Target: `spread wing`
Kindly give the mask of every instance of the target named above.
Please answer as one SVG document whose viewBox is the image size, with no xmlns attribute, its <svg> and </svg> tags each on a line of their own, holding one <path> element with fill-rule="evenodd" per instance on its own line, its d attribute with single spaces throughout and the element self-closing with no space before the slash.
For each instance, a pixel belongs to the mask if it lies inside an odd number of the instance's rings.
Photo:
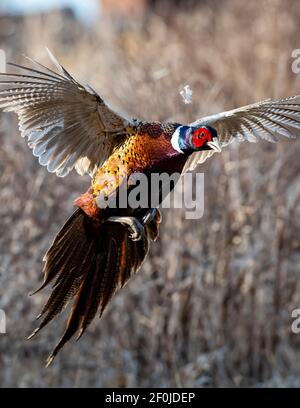
<svg viewBox="0 0 300 408">
<path fill-rule="evenodd" d="M 192 123 L 191 126 L 204 126 L 209 125 L 216 129 L 218 134 L 218 140 L 223 148 L 235 140 L 253 142 L 262 139 L 272 142 L 276 142 L 281 135 L 290 138 L 294 138 L 300 131 L 300 95 L 296 96 L 277 100 L 268 100 L 249 105 L 236 109 L 205 117 Z M 200 163 L 204 161 L 214 153 L 212 152 L 197 152 L 192 155 L 186 165 L 186 169 L 192 170 Z"/>
<path fill-rule="evenodd" d="M 96 167 L 102 164 L 108 157 L 116 145 L 121 142 L 126 127 L 129 121 L 116 113 L 108 107 L 98 94 L 89 87 L 79 84 L 55 59 L 49 51 L 50 56 L 55 63 L 58 73 L 30 59 L 39 69 L 30 68 L 11 63 L 9 65 L 20 68 L 21 73 L 0 73 L 0 107 L 5 111 L 12 111 L 18 114 L 20 132 L 27 140 L 29 147 L 33 150 L 33 154 L 39 158 L 39 163 L 47 167 L 48 171 L 53 172 L 62 177 L 66 175 L 75 167 L 79 174 L 88 173 L 92 175 Z"/>
</svg>

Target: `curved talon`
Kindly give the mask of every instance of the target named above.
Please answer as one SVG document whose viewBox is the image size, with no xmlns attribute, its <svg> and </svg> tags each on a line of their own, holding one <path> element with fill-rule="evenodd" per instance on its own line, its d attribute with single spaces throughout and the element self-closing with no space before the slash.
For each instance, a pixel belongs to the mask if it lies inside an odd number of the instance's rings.
<svg viewBox="0 0 300 408">
<path fill-rule="evenodd" d="M 154 219 L 156 215 L 158 210 L 156 208 L 152 208 L 151 210 L 150 208 L 140 222 L 138 218 L 130 216 L 113 216 L 109 217 L 104 221 L 107 222 L 116 222 L 127 225 L 129 230 L 130 231 L 129 238 L 134 241 L 139 241 L 142 237 L 142 235 L 144 231 L 144 227 L 148 224 Z"/>
<path fill-rule="evenodd" d="M 144 226 L 143 225 L 136 217 L 124 216 L 119 217 L 115 216 L 110 217 L 105 220 L 108 222 L 116 222 L 121 223 L 127 225 L 130 231 L 129 237 L 134 241 L 137 241 L 141 239 L 144 230 Z"/>
<path fill-rule="evenodd" d="M 129 233 L 129 238 L 134 241 L 139 241 L 142 237 L 142 235 L 144 231 L 144 226 L 138 221 L 139 220 L 135 218 L 134 217 L 133 222 L 129 227 L 129 228 L 131 231 L 130 235 Z"/>
</svg>

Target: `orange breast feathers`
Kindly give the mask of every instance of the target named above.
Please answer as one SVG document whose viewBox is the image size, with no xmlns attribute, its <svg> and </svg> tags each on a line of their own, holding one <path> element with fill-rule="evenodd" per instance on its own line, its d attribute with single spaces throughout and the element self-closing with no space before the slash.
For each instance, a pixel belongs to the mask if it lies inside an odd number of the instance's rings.
<svg viewBox="0 0 300 408">
<path fill-rule="evenodd" d="M 133 135 L 122 145 L 114 151 L 114 152 L 104 164 L 97 172 L 93 180 L 92 185 L 93 194 L 97 196 L 99 192 L 108 196 L 114 193 L 124 180 L 132 174 L 136 172 L 143 172 L 145 169 L 150 167 L 161 159 L 164 153 L 165 149 L 170 143 L 163 134 L 156 138 L 153 138 L 148 135 Z"/>
<path fill-rule="evenodd" d="M 83 209 L 88 216 L 95 218 L 99 218 L 100 214 L 100 210 L 96 203 L 100 196 L 106 199 L 115 195 L 121 184 L 132 174 L 136 172 L 142 172 L 156 163 L 164 156 L 164 152 L 169 150 L 170 143 L 164 134 L 154 138 L 148 135 L 135 134 L 131 136 L 119 147 L 112 154 L 106 161 L 101 168 L 99 168 L 93 179 L 91 187 L 87 192 L 75 200 L 74 204 Z"/>
</svg>

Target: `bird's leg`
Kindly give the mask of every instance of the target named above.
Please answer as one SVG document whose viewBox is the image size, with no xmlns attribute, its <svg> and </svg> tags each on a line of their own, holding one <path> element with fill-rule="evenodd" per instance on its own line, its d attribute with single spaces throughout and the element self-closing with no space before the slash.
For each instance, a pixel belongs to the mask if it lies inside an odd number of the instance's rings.
<svg viewBox="0 0 300 408">
<path fill-rule="evenodd" d="M 144 226 L 150 223 L 155 217 L 158 211 L 157 208 L 150 208 L 142 219 L 142 223 Z"/>
<path fill-rule="evenodd" d="M 115 222 L 127 225 L 129 229 L 130 233 L 129 237 L 134 241 L 136 241 L 140 240 L 144 229 L 144 227 L 140 221 L 135 217 L 127 216 L 119 216 L 121 217 L 116 216 L 112 216 L 107 218 L 105 221 L 108 222 Z"/>
<path fill-rule="evenodd" d="M 128 216 L 113 216 L 109 217 L 104 221 L 109 222 L 116 222 L 127 225 L 129 229 L 130 233 L 129 237 L 134 241 L 136 241 L 140 240 L 144 231 L 144 227 L 153 220 L 156 215 L 157 211 L 156 207 L 151 209 L 149 209 L 145 215 L 141 220 L 136 217 Z"/>
</svg>

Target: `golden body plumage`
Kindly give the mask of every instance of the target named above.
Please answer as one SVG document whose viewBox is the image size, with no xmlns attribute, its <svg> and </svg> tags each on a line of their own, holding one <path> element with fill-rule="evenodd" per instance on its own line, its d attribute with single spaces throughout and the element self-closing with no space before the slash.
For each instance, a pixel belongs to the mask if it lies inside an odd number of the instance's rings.
<svg viewBox="0 0 300 408">
<path fill-rule="evenodd" d="M 167 158 L 170 161 L 178 156 L 178 152 L 170 149 L 170 134 L 166 132 L 174 130 L 175 124 L 167 124 L 163 126 L 157 123 L 152 124 L 154 134 L 149 134 L 150 124 L 141 124 L 136 126 L 127 127 L 126 132 L 127 137 L 124 142 L 120 146 L 116 147 L 112 154 L 96 172 L 88 192 L 77 198 L 74 203 L 84 211 L 89 216 L 95 218 L 99 218 L 101 213 L 100 207 L 96 204 L 99 194 L 106 198 L 116 194 L 122 183 L 126 182 L 129 177 L 135 173 L 143 173 L 148 175 L 158 170 L 159 166 L 161 166 L 162 152 L 171 151 Z M 184 163 L 183 159 L 177 162 L 182 163 L 180 171 Z"/>
</svg>

